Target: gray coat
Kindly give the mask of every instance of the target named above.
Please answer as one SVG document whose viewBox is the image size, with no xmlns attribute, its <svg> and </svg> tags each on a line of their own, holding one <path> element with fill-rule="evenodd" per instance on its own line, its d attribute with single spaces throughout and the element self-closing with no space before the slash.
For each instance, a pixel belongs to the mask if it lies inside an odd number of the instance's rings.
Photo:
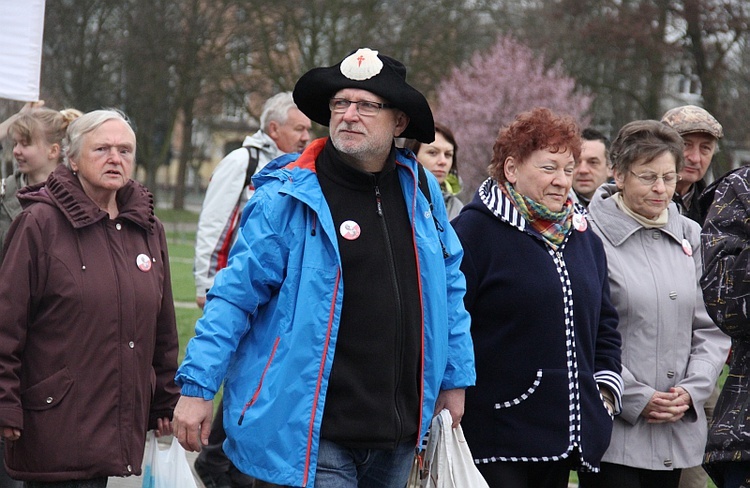
<svg viewBox="0 0 750 488">
<path fill-rule="evenodd" d="M 588 209 L 593 229 L 602 239 L 607 256 L 611 297 L 620 317 L 618 329 L 622 336 L 622 356 L 624 389 L 622 413 L 616 418 L 611 442 L 602 462 L 652 470 L 671 470 L 701 465 L 707 428 L 703 405 L 710 395 L 728 354 L 731 340 L 716 327 L 707 314 L 699 284 L 702 268 L 700 246 L 700 227 L 694 222 L 680 215 L 674 203 L 670 203 L 668 223 L 663 228 L 647 229 L 620 210 L 611 196 L 618 189 L 613 185 L 603 185 L 596 193 Z M 665 391 L 678 386 L 682 387 L 690 394 L 693 404 L 684 417 L 675 423 L 649 424 L 640 415 L 655 391 Z"/>
</svg>

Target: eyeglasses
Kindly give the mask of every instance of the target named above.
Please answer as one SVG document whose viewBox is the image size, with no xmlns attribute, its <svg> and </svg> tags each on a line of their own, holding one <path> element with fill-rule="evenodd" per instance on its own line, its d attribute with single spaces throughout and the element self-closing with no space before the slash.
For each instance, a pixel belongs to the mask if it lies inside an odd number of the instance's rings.
<svg viewBox="0 0 750 488">
<path fill-rule="evenodd" d="M 647 173 L 637 174 L 632 171 L 629 172 L 634 176 L 644 185 L 650 186 L 655 184 L 659 178 L 663 180 L 665 186 L 674 186 L 677 182 L 681 180 L 681 176 L 676 173 L 667 173 L 660 176 L 655 173 Z"/>
<path fill-rule="evenodd" d="M 384 108 L 394 108 L 390 104 L 374 102 L 372 101 L 353 101 L 341 98 L 331 98 L 329 102 L 329 107 L 332 112 L 341 114 L 346 112 L 351 104 L 355 104 L 357 113 L 362 116 L 375 116 Z"/>
</svg>

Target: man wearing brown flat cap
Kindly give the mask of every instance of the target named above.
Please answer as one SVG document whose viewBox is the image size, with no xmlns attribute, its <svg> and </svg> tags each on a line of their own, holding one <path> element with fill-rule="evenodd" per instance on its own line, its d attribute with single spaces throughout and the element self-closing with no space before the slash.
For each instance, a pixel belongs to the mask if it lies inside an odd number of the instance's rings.
<svg viewBox="0 0 750 488">
<path fill-rule="evenodd" d="M 682 214 L 703 225 L 706 215 L 707 209 L 699 203 L 699 199 L 707 185 L 704 179 L 714 156 L 718 148 L 718 140 L 723 137 L 723 129 L 720 123 L 705 109 L 692 105 L 686 105 L 671 109 L 664 114 L 662 118 L 663 123 L 675 129 L 683 137 L 684 146 L 685 167 L 680 173 L 681 180 L 677 182 L 676 190 L 673 199 Z"/>
<path fill-rule="evenodd" d="M 420 167 L 410 151 L 395 148 L 394 138 L 405 137 L 431 143 L 435 132 L 431 110 L 424 96 L 406 82 L 406 68 L 398 61 L 363 47 L 333 66 L 313 69 L 301 77 L 292 93 L 297 107 L 312 120 L 329 127 L 329 137 L 313 141 L 302 154 L 283 156 L 269 163 L 253 180 L 256 192 L 243 212 L 239 234 L 227 266 L 217 276 L 176 379 L 183 395 L 175 411 L 175 434 L 185 449 L 200 450 L 207 440 L 214 396 L 224 382 L 225 451 L 237 468 L 259 480 L 286 486 L 354 488 L 404 488 L 418 442 L 436 412 L 447 408 L 457 426 L 464 412 L 464 389 L 475 382 L 473 347 L 469 330 L 470 318 L 463 305 L 466 283 L 460 268 L 463 250 L 448 220 L 437 179 Z"/>
<path fill-rule="evenodd" d="M 718 148 L 718 140 L 723 137 L 723 127 L 706 109 L 692 105 L 686 105 L 671 109 L 663 115 L 662 122 L 676 130 L 683 137 L 685 165 L 680 174 L 681 179 L 677 183 L 673 199 L 681 213 L 703 226 L 713 197 L 713 191 L 708 198 L 700 198 L 708 186 L 704 178 Z M 703 488 L 707 486 L 708 476 L 703 467 L 698 466 L 682 470 L 679 488 Z M 713 393 L 703 406 L 709 426 L 711 421 L 719 394 L 719 390 L 717 386 Z"/>
</svg>

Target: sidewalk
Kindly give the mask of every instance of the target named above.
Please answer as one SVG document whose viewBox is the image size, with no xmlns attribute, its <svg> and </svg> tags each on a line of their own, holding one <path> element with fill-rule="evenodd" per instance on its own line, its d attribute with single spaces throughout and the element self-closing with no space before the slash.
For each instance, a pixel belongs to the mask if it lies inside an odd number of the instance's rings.
<svg viewBox="0 0 750 488">
<path fill-rule="evenodd" d="M 110 477 L 108 483 L 107 488 L 141 488 L 142 484 L 142 476 L 131 476 L 129 477 Z M 193 464 L 198 454 L 195 452 L 186 452 L 186 456 L 198 488 L 204 488 L 204 486 L 195 472 L 193 468 Z M 167 449 L 171 442 L 172 436 L 165 436 L 159 440 L 162 449 Z"/>
</svg>

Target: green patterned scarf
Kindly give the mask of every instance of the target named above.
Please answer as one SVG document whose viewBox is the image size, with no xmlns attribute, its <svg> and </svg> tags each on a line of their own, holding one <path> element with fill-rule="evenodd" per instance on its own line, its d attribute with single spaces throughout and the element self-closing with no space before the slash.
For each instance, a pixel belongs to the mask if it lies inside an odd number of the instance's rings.
<svg viewBox="0 0 750 488">
<path fill-rule="evenodd" d="M 564 240 L 572 224 L 573 206 L 572 199 L 568 198 L 563 206 L 561 211 L 555 212 L 527 197 L 522 195 L 515 190 L 511 184 L 506 181 L 502 187 L 501 187 L 522 215 L 531 225 L 533 229 L 540 233 L 553 249 L 557 250 Z"/>
</svg>

